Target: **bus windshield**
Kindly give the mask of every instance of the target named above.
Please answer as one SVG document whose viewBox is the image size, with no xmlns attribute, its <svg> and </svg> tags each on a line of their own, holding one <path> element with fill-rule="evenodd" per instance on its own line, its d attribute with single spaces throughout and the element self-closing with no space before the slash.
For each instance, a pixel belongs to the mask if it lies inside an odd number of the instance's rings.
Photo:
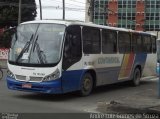
<svg viewBox="0 0 160 119">
<path fill-rule="evenodd" d="M 11 49 L 9 55 L 9 63 L 17 63 L 15 64 L 30 66 L 28 65 L 41 66 L 53 66 L 50 64 L 57 64 L 60 59 L 62 42 L 65 29 L 65 27 L 64 25 L 54 24 L 23 24 L 25 25 L 20 25 L 17 29 L 17 30 L 12 39 Z"/>
</svg>

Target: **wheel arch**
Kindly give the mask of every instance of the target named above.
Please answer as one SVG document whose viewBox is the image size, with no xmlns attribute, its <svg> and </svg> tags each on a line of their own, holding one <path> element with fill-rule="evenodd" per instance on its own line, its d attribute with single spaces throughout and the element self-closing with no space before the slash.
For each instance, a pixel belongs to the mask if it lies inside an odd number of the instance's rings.
<svg viewBox="0 0 160 119">
<path fill-rule="evenodd" d="M 134 69 L 134 71 L 137 67 L 140 71 L 140 75 L 142 76 L 142 67 L 139 63 L 139 65 L 136 65 Z"/>
<path fill-rule="evenodd" d="M 134 71 L 136 70 L 137 67 L 140 71 L 140 75 L 142 76 L 142 66 L 139 64 L 137 64 L 133 67 L 132 72 L 130 78 L 132 80 L 134 75 Z"/>
<path fill-rule="evenodd" d="M 80 83 L 81 84 L 83 77 L 86 73 L 92 74 L 91 75 L 93 79 L 93 88 L 95 88 L 97 83 L 97 78 L 96 71 L 93 69 L 86 69 L 82 74 L 81 78 Z"/>
</svg>

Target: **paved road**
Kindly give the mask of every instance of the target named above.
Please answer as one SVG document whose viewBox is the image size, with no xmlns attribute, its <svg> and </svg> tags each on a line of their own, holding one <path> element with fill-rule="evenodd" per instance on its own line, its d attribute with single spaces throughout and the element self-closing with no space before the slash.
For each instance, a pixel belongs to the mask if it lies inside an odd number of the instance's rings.
<svg viewBox="0 0 160 119">
<path fill-rule="evenodd" d="M 151 89 L 157 91 L 157 80 L 153 80 L 147 79 L 141 82 L 143 83 L 138 87 L 134 87 L 128 86 L 128 83 L 109 85 L 108 85 L 104 87 L 100 87 L 95 90 L 94 91 L 90 96 L 86 97 L 79 97 L 76 93 L 72 93 L 61 95 L 53 95 L 39 94 L 24 92 L 8 90 L 6 85 L 6 81 L 4 79 L 0 81 L 0 112 L 10 112 L 17 113 L 15 112 L 28 113 L 32 112 L 37 113 L 46 113 L 44 112 L 51 113 L 56 113 L 61 112 L 65 113 L 78 112 L 90 112 L 95 110 L 97 106 L 98 101 L 99 102 L 110 101 L 115 100 L 126 97 L 127 96 L 134 96 L 135 93 L 143 93 L 143 91 L 147 89 L 147 90 Z"/>
</svg>

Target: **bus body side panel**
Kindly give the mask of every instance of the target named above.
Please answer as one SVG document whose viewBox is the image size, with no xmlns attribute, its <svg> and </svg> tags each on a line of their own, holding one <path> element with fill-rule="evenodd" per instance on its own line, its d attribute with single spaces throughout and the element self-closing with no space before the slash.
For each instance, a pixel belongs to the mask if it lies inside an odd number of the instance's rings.
<svg viewBox="0 0 160 119">
<path fill-rule="evenodd" d="M 64 93 L 78 90 L 80 89 L 80 86 L 79 85 L 82 78 L 83 74 L 85 71 L 85 69 L 82 69 L 82 64 L 83 58 L 81 58 L 81 60 L 77 62 L 70 66 L 67 70 L 63 71 L 62 72 L 62 89 Z"/>
<path fill-rule="evenodd" d="M 98 78 L 97 86 L 108 84 L 116 83 L 117 81 L 117 77 L 119 76 L 119 72 L 121 67 L 107 67 L 105 68 L 97 69 L 97 80 Z"/>
<path fill-rule="evenodd" d="M 133 78 L 133 74 L 135 69 L 137 66 L 141 66 L 141 70 L 143 73 L 144 65 L 146 64 L 147 54 L 145 53 L 138 53 L 140 54 L 135 54 L 134 67 L 133 65 L 132 72 L 130 78 L 131 80 Z"/>
<path fill-rule="evenodd" d="M 119 73 L 118 80 L 119 81 L 129 80 L 130 78 L 131 73 L 134 65 L 135 58 L 135 54 L 131 53 L 129 54 L 124 54 L 123 61 L 122 61 Z"/>
<path fill-rule="evenodd" d="M 144 66 L 144 70 L 142 74 L 142 76 L 146 77 L 147 76 L 155 76 L 156 74 L 156 69 L 157 55 L 154 53 L 150 54 L 147 54 L 147 57 L 146 62 Z"/>
<path fill-rule="evenodd" d="M 80 90 L 80 86 L 81 82 L 80 82 L 85 71 L 86 70 L 71 70 L 67 71 L 63 71 L 62 74 L 62 88 L 64 93 L 68 92 L 77 91 L 75 90 Z"/>
<path fill-rule="evenodd" d="M 90 70 L 94 70 L 96 73 L 97 78 L 96 81 L 96 86 L 105 85 L 105 84 L 109 84 L 117 82 L 117 80 L 121 66 L 121 65 L 123 58 L 124 54 L 88 54 L 90 55 L 83 56 L 84 61 L 83 62 L 83 69 Z"/>
</svg>

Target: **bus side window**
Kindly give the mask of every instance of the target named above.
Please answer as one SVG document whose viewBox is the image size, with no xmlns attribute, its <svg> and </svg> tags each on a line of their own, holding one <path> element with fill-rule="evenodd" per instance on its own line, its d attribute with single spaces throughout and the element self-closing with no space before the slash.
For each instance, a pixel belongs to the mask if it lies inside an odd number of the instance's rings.
<svg viewBox="0 0 160 119">
<path fill-rule="evenodd" d="M 130 53 L 131 49 L 130 50 L 131 46 L 130 34 L 126 32 L 119 32 L 118 35 L 118 40 L 119 52 L 122 53 Z"/>
<path fill-rule="evenodd" d="M 117 32 L 116 31 L 108 30 L 102 30 L 102 52 L 105 54 L 110 54 L 118 52 L 117 51 Z"/>
<path fill-rule="evenodd" d="M 82 56 L 81 39 L 81 30 L 80 26 L 69 26 L 67 29 L 65 41 L 64 47 L 63 60 L 63 69 L 67 69 L 68 68 L 72 65 L 80 60 Z"/>
<path fill-rule="evenodd" d="M 151 37 L 149 36 L 144 36 L 142 37 L 143 39 L 143 52 L 147 53 L 151 53 L 152 52 L 152 48 Z"/>
<path fill-rule="evenodd" d="M 84 54 L 99 54 L 101 51 L 101 44 L 100 33 L 100 29 L 92 27 L 85 27 L 87 26 L 83 27 L 83 33 L 82 31 L 83 35 L 83 50 Z"/>
<path fill-rule="evenodd" d="M 152 52 L 155 53 L 156 53 L 156 37 L 154 36 L 151 37 L 152 43 Z"/>
<path fill-rule="evenodd" d="M 132 35 L 132 51 L 135 53 L 141 53 L 142 51 L 142 39 L 140 34 L 136 33 L 135 33 L 133 34 Z"/>
</svg>

